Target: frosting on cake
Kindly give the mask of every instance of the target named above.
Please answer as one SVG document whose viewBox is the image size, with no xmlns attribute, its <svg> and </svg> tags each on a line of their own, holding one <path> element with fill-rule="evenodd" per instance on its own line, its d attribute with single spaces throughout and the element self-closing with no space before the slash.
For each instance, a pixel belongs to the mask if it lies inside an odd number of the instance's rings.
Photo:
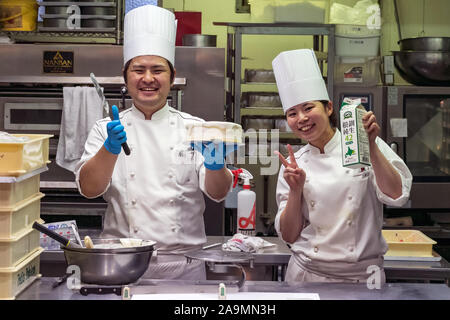
<svg viewBox="0 0 450 320">
<path fill-rule="evenodd" d="M 187 133 L 187 141 L 208 141 L 219 140 L 225 142 L 242 143 L 242 139 L 243 131 L 241 125 L 235 123 L 229 122 L 210 121 L 208 122 L 202 122 L 190 123 L 186 125 Z"/>
</svg>

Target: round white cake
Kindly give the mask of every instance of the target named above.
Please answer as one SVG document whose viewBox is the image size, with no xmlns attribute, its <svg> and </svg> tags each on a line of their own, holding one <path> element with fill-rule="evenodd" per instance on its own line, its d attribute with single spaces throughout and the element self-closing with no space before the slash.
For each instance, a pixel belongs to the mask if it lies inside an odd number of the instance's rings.
<svg viewBox="0 0 450 320">
<path fill-rule="evenodd" d="M 208 141 L 219 140 L 225 142 L 238 143 L 242 143 L 243 131 L 241 125 L 235 123 L 229 122 L 210 121 L 208 122 L 202 122 L 190 123 L 186 125 L 187 133 L 187 140 L 192 142 L 203 141 Z"/>
</svg>

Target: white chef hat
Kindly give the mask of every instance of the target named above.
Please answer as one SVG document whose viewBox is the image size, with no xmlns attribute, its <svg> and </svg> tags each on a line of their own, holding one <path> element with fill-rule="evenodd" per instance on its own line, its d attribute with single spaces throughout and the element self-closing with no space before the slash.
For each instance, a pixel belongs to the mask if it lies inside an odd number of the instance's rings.
<svg viewBox="0 0 450 320">
<path fill-rule="evenodd" d="M 315 100 L 330 100 L 328 94 L 326 86 L 324 81 L 313 50 L 309 49 L 300 49 L 282 52 L 272 61 L 272 64 L 280 98 L 284 112 L 292 107 L 305 102 Z"/>
<path fill-rule="evenodd" d="M 166 59 L 174 66 L 175 50 L 176 26 L 175 15 L 168 10 L 155 6 L 155 0 L 126 0 L 126 12 L 124 22 L 124 45 L 123 47 L 124 65 L 130 60 L 135 57 L 145 55 L 155 55 L 160 56 Z"/>
</svg>

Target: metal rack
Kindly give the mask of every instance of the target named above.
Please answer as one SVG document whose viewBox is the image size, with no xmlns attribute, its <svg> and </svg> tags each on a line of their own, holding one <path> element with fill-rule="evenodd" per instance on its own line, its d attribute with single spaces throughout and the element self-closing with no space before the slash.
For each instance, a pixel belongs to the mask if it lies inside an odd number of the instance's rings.
<svg viewBox="0 0 450 320">
<path fill-rule="evenodd" d="M 214 22 L 213 25 L 223 26 L 227 26 L 227 98 L 226 105 L 227 109 L 226 113 L 228 121 L 232 121 L 237 123 L 241 123 L 241 118 L 245 116 L 254 117 L 264 117 L 281 118 L 285 116 L 281 108 L 241 109 L 241 97 L 242 45 L 242 35 L 246 34 L 251 35 L 312 35 L 314 38 L 314 50 L 322 52 L 324 48 L 324 36 L 328 36 L 328 53 L 326 59 L 328 65 L 327 82 L 327 86 L 330 97 L 333 97 L 334 60 L 335 52 L 335 26 L 327 24 L 303 23 L 236 23 Z M 319 64 L 323 71 L 323 60 Z"/>
<path fill-rule="evenodd" d="M 45 27 L 42 22 L 38 23 L 37 31 L 6 31 L 0 32 L 0 36 L 3 35 L 8 37 L 16 43 L 76 43 L 99 44 L 121 44 L 123 37 L 123 30 L 122 30 L 124 7 L 124 0 L 111 0 L 108 2 L 69 2 L 71 1 L 54 2 L 38 1 L 39 6 L 60 7 L 75 5 L 86 7 L 109 7 L 114 8 L 114 15 L 85 15 L 80 17 L 84 19 L 90 19 L 94 22 L 96 18 L 106 21 L 109 20 L 114 22 L 115 25 L 110 27 L 84 27 L 77 29 L 71 30 L 64 27 Z M 69 14 L 44 14 L 43 17 L 52 18 L 67 18 Z"/>
</svg>

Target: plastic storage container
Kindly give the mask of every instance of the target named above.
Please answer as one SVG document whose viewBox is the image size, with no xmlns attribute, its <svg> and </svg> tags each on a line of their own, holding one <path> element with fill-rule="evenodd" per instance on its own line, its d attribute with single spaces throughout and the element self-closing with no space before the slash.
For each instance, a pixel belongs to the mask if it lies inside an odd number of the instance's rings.
<svg viewBox="0 0 450 320">
<path fill-rule="evenodd" d="M 355 57 L 371 57 L 379 55 L 379 49 L 381 32 L 380 29 L 370 29 L 366 26 L 352 25 L 345 25 L 336 25 L 335 33 L 336 51 L 336 56 Z"/>
<path fill-rule="evenodd" d="M 0 239 L 0 268 L 6 268 L 13 267 L 25 259 L 30 253 L 34 251 L 40 247 L 40 232 L 31 228 L 15 237 L 8 239 Z M 39 224 L 43 222 L 43 220 L 38 220 Z"/>
<path fill-rule="evenodd" d="M 375 86 L 379 83 L 380 73 L 379 69 L 380 63 L 380 57 L 336 57 L 335 68 L 335 83 L 340 85 Z"/>
<path fill-rule="evenodd" d="M 0 239 L 4 239 L 11 238 L 15 237 L 26 229 L 32 227 L 33 222 L 40 219 L 40 199 L 46 196 L 40 192 L 18 203 L 12 207 L 0 207 Z"/>
<path fill-rule="evenodd" d="M 0 142 L 0 176 L 19 176 L 44 166 L 49 163 L 49 138 L 54 136 L 53 135 L 31 134 L 12 134 L 12 136 L 19 137 L 26 137 L 30 140 L 23 142 Z"/>
<path fill-rule="evenodd" d="M 388 245 L 388 250 L 385 256 L 399 256 L 422 257 L 433 257 L 432 250 L 432 246 L 437 243 L 437 242 L 428 237 L 420 231 L 416 230 L 382 230 L 382 234 Z"/>
<path fill-rule="evenodd" d="M 0 268 L 0 299 L 15 299 L 18 294 L 24 290 L 40 277 L 40 255 L 45 249 L 39 248 L 34 251 L 23 261 L 14 267 L 8 268 Z"/>
<path fill-rule="evenodd" d="M 40 188 L 40 176 L 39 171 L 36 170 L 34 175 L 30 176 L 26 175 L 19 177 L 0 177 L 0 207 L 11 207 L 23 200 L 39 192 Z"/>
</svg>

